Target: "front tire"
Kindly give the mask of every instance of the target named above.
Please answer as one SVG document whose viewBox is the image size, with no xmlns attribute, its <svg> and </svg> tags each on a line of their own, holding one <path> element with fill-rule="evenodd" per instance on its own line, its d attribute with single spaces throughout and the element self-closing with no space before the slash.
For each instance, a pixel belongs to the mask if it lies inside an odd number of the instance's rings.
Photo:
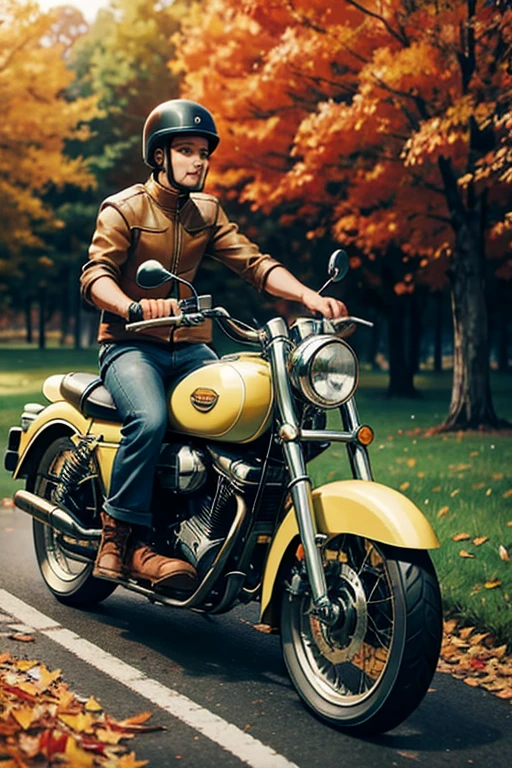
<svg viewBox="0 0 512 768">
<path fill-rule="evenodd" d="M 341 618 L 334 627 L 329 627 L 314 616 L 308 588 L 285 590 L 282 601 L 281 632 L 284 659 L 291 679 L 307 706 L 322 719 L 351 733 L 360 735 L 382 733 L 400 724 L 416 709 L 426 693 L 437 665 L 442 637 L 442 607 L 437 579 L 428 552 L 397 549 L 352 535 L 339 535 L 329 541 L 324 550 L 324 563 L 329 596 L 341 609 Z M 303 568 L 298 560 L 292 570 L 297 575 Z"/>
<path fill-rule="evenodd" d="M 48 526 L 33 519 L 33 533 L 36 556 L 40 571 L 44 581 L 57 600 L 69 606 L 84 607 L 98 604 L 112 594 L 116 587 L 114 583 L 92 577 L 93 562 L 85 557 L 73 556 L 70 546 L 66 547 L 66 539 Z M 52 494 L 57 487 L 66 461 L 75 447 L 69 438 L 60 438 L 50 444 L 41 459 L 31 486 L 33 493 L 45 499 L 52 499 Z M 71 493 L 67 504 L 84 525 L 96 528 L 101 527 L 100 516 L 102 497 L 98 474 L 91 459 L 89 471 L 80 483 Z M 68 544 L 73 545 L 73 541 L 68 540 Z"/>
</svg>

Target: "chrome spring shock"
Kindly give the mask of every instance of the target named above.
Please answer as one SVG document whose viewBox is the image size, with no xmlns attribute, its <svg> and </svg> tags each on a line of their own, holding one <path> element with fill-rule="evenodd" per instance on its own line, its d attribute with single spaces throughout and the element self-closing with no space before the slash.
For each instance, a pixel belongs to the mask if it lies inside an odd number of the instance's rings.
<svg viewBox="0 0 512 768">
<path fill-rule="evenodd" d="M 97 443 L 97 438 L 85 437 L 78 437 L 73 440 L 75 447 L 66 458 L 62 467 L 58 482 L 52 493 L 52 499 L 57 503 L 64 506 L 66 505 L 70 496 L 87 476 L 91 474 L 91 457 Z"/>
</svg>

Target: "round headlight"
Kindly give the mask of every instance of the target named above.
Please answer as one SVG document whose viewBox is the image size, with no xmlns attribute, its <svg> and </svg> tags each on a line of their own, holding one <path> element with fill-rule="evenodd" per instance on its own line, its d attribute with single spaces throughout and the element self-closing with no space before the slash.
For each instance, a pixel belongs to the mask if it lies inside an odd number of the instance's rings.
<svg viewBox="0 0 512 768">
<path fill-rule="evenodd" d="M 354 352 L 345 342 L 330 335 L 323 335 L 308 338 L 296 347 L 291 354 L 289 364 L 290 376 L 293 386 L 301 392 L 304 397 L 316 405 L 325 408 L 333 408 L 338 407 L 347 401 L 353 394 L 358 384 L 358 363 Z"/>
</svg>

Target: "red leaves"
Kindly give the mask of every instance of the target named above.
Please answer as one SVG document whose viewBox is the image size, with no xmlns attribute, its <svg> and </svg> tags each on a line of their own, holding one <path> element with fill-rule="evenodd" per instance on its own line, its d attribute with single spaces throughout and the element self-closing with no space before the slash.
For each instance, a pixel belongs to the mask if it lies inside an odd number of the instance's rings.
<svg viewBox="0 0 512 768">
<path fill-rule="evenodd" d="M 137 761 L 134 753 L 130 752 L 119 742 L 131 739 L 136 732 L 162 729 L 161 727 L 144 725 L 151 716 L 148 711 L 118 722 L 104 711 L 100 705 L 92 696 L 84 703 L 75 696 L 61 680 L 60 670 L 50 672 L 45 665 L 35 661 L 18 660 L 5 653 L 0 655 L 0 757 L 12 758 L 5 765 L 27 766 L 26 760 L 44 759 L 53 765 L 56 758 L 60 766 L 71 768 L 92 768 L 98 766 L 115 766 L 119 768 L 142 768 L 147 761 Z"/>
<path fill-rule="evenodd" d="M 499 697 L 506 700 L 512 700 L 512 657 L 507 654 L 506 645 L 496 646 L 494 637 L 489 632 L 481 633 L 475 632 L 475 627 L 461 627 L 455 619 L 444 622 L 444 630 L 440 661 L 438 667 L 438 671 L 448 673 L 461 680 L 470 687 L 482 687 Z"/>
<path fill-rule="evenodd" d="M 66 745 L 68 736 L 57 729 L 46 728 L 42 733 L 39 739 L 38 748 L 40 753 L 46 757 L 49 758 L 56 754 L 61 754 L 65 752 Z"/>
</svg>

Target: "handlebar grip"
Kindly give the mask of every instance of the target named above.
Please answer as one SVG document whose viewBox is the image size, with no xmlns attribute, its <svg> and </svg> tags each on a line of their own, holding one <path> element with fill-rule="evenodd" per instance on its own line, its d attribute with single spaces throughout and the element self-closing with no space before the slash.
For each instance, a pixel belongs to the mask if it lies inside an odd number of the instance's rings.
<svg viewBox="0 0 512 768">
<path fill-rule="evenodd" d="M 157 327 L 174 325 L 177 326 L 182 324 L 183 316 L 184 315 L 180 314 L 179 315 L 157 318 L 130 323 L 125 324 L 125 330 L 130 331 L 138 331 Z"/>
</svg>

